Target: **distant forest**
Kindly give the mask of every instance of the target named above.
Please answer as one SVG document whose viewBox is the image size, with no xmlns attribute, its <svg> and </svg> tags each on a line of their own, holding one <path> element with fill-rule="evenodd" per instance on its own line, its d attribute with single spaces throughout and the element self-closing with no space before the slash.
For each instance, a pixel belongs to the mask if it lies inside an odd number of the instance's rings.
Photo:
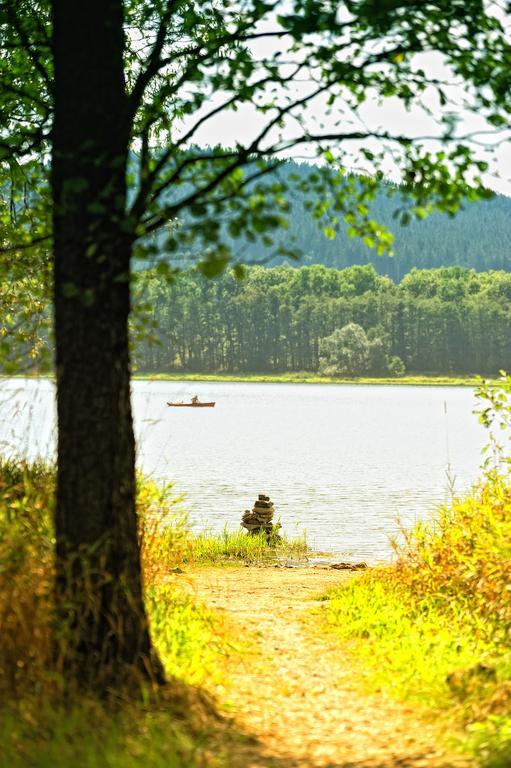
<svg viewBox="0 0 511 768">
<path fill-rule="evenodd" d="M 134 361 L 140 372 L 267 372 L 316 371 L 320 369 L 323 340 L 353 322 L 361 327 L 370 341 L 379 348 L 381 360 L 399 358 L 407 372 L 426 374 L 495 374 L 502 368 L 511 369 L 511 274 L 502 271 L 482 272 L 460 267 L 447 267 L 428 270 L 414 269 L 398 283 L 378 274 L 371 265 L 339 269 L 316 266 L 296 268 L 287 266 L 271 268 L 251 267 L 244 281 L 237 280 L 230 272 L 215 280 L 207 280 L 191 271 L 182 275 L 172 286 L 153 269 L 137 273 L 138 301 L 150 307 L 154 320 L 153 341 L 143 332 L 134 343 Z"/>
<path fill-rule="evenodd" d="M 388 228 L 395 235 L 394 256 L 379 256 L 360 239 L 346 235 L 346 227 L 342 222 L 337 235 L 333 240 L 326 237 L 320 224 L 303 205 L 311 195 L 294 189 L 286 194 L 291 207 L 289 215 L 289 228 L 275 238 L 289 246 L 293 240 L 303 254 L 297 265 L 323 264 L 330 267 L 343 268 L 354 265 L 373 264 L 377 272 L 399 282 L 403 276 L 413 268 L 432 268 L 444 266 L 465 266 L 479 271 L 496 270 L 511 271 L 511 198 L 499 195 L 490 200 L 466 204 L 454 217 L 441 213 L 433 213 L 421 222 L 413 218 L 405 227 L 392 214 L 402 205 L 399 195 L 388 196 L 390 185 L 382 183 L 381 190 L 371 205 L 371 217 Z M 231 245 L 235 254 L 241 262 L 274 266 L 289 262 L 281 257 L 270 259 L 272 250 L 259 242 L 250 242 L 242 237 L 233 240 L 225 230 L 222 238 Z M 289 162 L 279 172 L 281 178 L 303 176 L 304 182 L 312 167 L 303 163 Z M 181 259 L 187 259 L 186 254 L 180 254 Z"/>
</svg>

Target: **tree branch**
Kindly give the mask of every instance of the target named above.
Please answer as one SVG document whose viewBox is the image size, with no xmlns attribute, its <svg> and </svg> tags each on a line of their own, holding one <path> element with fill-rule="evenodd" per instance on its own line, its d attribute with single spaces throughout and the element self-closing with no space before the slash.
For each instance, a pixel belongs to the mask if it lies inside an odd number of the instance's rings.
<svg viewBox="0 0 511 768">
<path fill-rule="evenodd" d="M 242 190 L 247 187 L 250 183 L 274 171 L 281 166 L 284 160 L 277 160 L 273 165 L 269 165 L 248 177 L 239 183 L 236 188 L 232 193 L 213 199 L 207 201 L 207 205 L 220 205 L 230 200 Z M 167 222 L 171 215 L 163 215 L 146 220 L 146 230 L 149 234 L 156 230 Z"/>
<path fill-rule="evenodd" d="M 25 250 L 33 247 L 47 241 L 51 239 L 51 235 L 45 235 L 34 239 L 29 242 L 23 243 L 14 244 L 9 246 L 0 246 L 0 253 L 6 253 L 13 252 L 21 250 Z"/>
<path fill-rule="evenodd" d="M 36 48 L 30 40 L 21 23 L 14 4 L 11 0 L 6 3 L 7 13 L 10 22 L 19 38 L 22 45 L 34 67 L 41 77 L 48 89 L 49 93 L 53 93 L 53 85 L 48 73 L 37 54 Z"/>
<path fill-rule="evenodd" d="M 142 215 L 144 206 L 151 191 L 151 186 L 160 172 L 176 150 L 192 138 L 201 125 L 233 104 L 240 98 L 235 93 L 233 96 L 201 117 L 183 136 L 164 153 L 150 174 L 145 176 L 136 199 L 131 209 L 130 214 L 137 217 Z M 152 191 L 151 197 L 154 201 L 162 192 L 178 179 L 181 172 L 188 163 L 184 163 L 179 166 L 170 177 Z M 291 75 L 282 79 L 281 84 L 291 81 L 303 67 L 303 64 L 299 64 Z M 267 76 L 254 83 L 251 87 L 258 88 L 267 83 L 272 82 L 273 78 Z"/>
<path fill-rule="evenodd" d="M 128 119 L 132 121 L 142 101 L 145 91 L 152 79 L 159 71 L 163 65 L 161 57 L 167 34 L 170 21 L 174 12 L 182 0 L 168 0 L 166 9 L 161 18 L 154 45 L 149 55 L 145 68 L 139 73 L 131 93 L 128 98 Z"/>
</svg>

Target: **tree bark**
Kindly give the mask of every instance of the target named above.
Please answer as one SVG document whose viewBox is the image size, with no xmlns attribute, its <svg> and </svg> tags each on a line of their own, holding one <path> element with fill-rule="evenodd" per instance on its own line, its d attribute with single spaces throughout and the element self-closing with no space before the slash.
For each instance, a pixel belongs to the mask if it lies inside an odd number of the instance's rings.
<svg viewBox="0 0 511 768">
<path fill-rule="evenodd" d="M 128 318 L 130 307 L 130 258 L 133 239 L 126 222 L 126 177 L 130 128 L 128 122 L 123 63 L 123 0 L 52 0 L 55 104 L 52 169 L 52 187 L 54 202 L 54 293 L 57 379 L 58 453 L 56 516 L 57 605 L 65 630 L 57 651 L 66 674 L 82 685 L 115 685 L 125 677 L 127 667 L 160 677 L 160 667 L 153 657 L 144 607 L 135 505 L 135 450 L 130 399 L 130 371 L 128 341 Z"/>
</svg>

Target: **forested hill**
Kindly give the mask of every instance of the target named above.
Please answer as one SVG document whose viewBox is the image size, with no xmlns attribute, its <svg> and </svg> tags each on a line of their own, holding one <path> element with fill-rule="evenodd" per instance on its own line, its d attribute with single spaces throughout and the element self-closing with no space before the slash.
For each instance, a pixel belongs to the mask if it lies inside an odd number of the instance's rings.
<svg viewBox="0 0 511 768">
<path fill-rule="evenodd" d="M 395 236 L 394 257 L 378 256 L 357 237 L 349 237 L 343 227 L 335 239 L 328 239 L 319 224 L 304 207 L 304 201 L 311 195 L 296 191 L 288 193 L 291 206 L 290 227 L 279 236 L 283 243 L 291 245 L 293 235 L 296 239 L 295 245 L 304 253 L 298 265 L 324 264 L 331 267 L 342 268 L 358 264 L 373 264 L 378 272 L 398 281 L 414 267 L 427 268 L 456 265 L 474 268 L 478 271 L 497 270 L 511 271 L 511 198 L 498 196 L 488 201 L 468 203 L 453 219 L 446 214 L 433 214 L 423 221 L 411 220 L 407 226 L 400 225 L 399 220 L 393 218 L 393 213 L 400 204 L 398 196 L 389 197 L 385 185 L 372 205 L 371 216 L 391 230 Z M 242 238 L 230 241 L 235 253 L 240 255 L 242 261 L 276 266 L 285 262 L 283 258 L 268 260 L 270 251 L 260 243 L 251 243 Z M 290 162 L 284 168 L 284 174 L 300 174 L 305 178 L 311 169 L 309 165 Z"/>
<path fill-rule="evenodd" d="M 399 204 L 397 197 L 389 197 L 384 187 L 370 208 L 372 217 L 389 228 L 395 236 L 394 257 L 378 256 L 358 238 L 350 237 L 342 229 L 335 239 L 329 240 L 303 205 L 306 196 L 296 192 L 291 199 L 291 225 L 284 237 L 296 236 L 298 247 L 305 253 L 299 264 L 323 264 L 337 268 L 372 263 L 380 274 L 385 274 L 398 281 L 414 267 L 427 268 L 455 265 L 471 267 L 481 272 L 494 269 L 511 271 L 511 197 L 497 196 L 489 201 L 469 203 L 454 218 L 436 212 L 423 221 L 411 220 L 407 226 L 402 226 L 392 216 Z M 269 253 L 262 245 L 246 243 L 239 247 L 251 261 L 263 261 Z M 288 172 L 306 174 L 311 168 L 302 164 L 289 163 Z M 281 259 L 272 261 L 271 265 L 282 263 Z"/>
</svg>

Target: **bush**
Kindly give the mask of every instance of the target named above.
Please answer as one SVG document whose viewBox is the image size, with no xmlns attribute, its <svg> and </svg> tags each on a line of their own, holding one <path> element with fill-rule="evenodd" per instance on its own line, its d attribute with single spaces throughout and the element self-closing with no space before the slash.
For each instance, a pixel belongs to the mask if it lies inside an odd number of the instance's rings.
<svg viewBox="0 0 511 768">
<path fill-rule="evenodd" d="M 369 369 L 370 355 L 370 344 L 362 327 L 354 323 L 349 323 L 341 329 L 337 329 L 329 336 L 321 340 L 319 349 L 320 371 L 321 375 L 339 376 L 337 375 L 356 376 L 364 373 Z"/>
<path fill-rule="evenodd" d="M 393 355 L 389 360 L 387 365 L 387 369 L 390 376 L 397 377 L 405 375 L 406 370 L 405 366 L 403 362 L 399 356 Z"/>
</svg>

